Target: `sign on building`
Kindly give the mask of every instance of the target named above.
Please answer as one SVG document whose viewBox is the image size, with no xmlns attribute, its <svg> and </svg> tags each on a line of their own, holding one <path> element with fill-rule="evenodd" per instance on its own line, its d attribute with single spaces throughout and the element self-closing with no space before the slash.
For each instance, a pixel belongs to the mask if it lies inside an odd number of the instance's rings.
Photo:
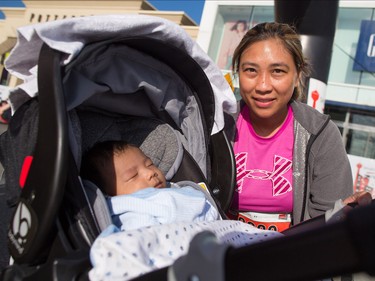
<svg viewBox="0 0 375 281">
<path fill-rule="evenodd" d="M 371 72 L 375 72 L 375 21 L 363 20 L 361 26 L 360 35 L 356 52 L 355 61 L 353 66 L 353 70 Z"/>
<path fill-rule="evenodd" d="M 370 193 L 375 200 L 375 160 L 367 158 L 356 156 L 348 154 L 348 156 L 350 163 L 354 182 L 353 183 L 353 192 L 362 191 L 366 191 Z"/>
</svg>

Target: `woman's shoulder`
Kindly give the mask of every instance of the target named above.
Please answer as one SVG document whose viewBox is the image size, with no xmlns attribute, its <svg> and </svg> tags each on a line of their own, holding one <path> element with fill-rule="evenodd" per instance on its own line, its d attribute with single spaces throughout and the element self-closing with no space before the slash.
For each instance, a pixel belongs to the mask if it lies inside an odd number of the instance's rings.
<svg viewBox="0 0 375 281">
<path fill-rule="evenodd" d="M 291 104 L 293 112 L 294 119 L 303 127 L 310 132 L 314 134 L 315 134 L 321 130 L 322 128 L 328 124 L 330 118 L 329 115 L 324 114 L 313 108 L 305 103 L 303 103 L 299 101 L 293 101 Z"/>
<path fill-rule="evenodd" d="M 294 99 L 291 103 L 292 109 L 293 107 L 293 112 L 297 112 L 298 113 L 300 112 L 304 114 L 309 113 L 307 114 L 312 114 L 316 116 L 326 116 L 317 110 L 309 105 L 303 102 L 295 100 Z"/>
</svg>

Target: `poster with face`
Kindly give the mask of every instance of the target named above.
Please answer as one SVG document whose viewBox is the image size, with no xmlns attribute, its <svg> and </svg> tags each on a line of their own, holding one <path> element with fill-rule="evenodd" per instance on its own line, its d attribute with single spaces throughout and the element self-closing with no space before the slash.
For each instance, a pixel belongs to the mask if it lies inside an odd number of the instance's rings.
<svg viewBox="0 0 375 281">
<path fill-rule="evenodd" d="M 239 20 L 235 21 L 229 21 L 224 24 L 224 29 L 220 48 L 217 63 L 219 67 L 224 70 L 231 70 L 232 59 L 234 51 L 249 28 L 248 22 L 245 20 Z"/>
<path fill-rule="evenodd" d="M 371 193 L 373 198 L 375 198 L 375 160 L 373 159 L 366 158 L 352 155 L 348 155 L 352 170 L 352 174 L 354 182 L 353 183 L 353 192 L 362 191 L 367 191 Z"/>
</svg>

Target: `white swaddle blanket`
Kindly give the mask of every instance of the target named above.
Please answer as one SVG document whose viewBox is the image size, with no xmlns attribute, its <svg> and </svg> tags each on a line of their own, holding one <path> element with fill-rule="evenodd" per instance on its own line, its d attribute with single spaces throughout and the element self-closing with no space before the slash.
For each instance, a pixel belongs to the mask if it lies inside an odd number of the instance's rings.
<svg viewBox="0 0 375 281">
<path fill-rule="evenodd" d="M 220 242 L 229 244 L 236 247 L 248 245 L 283 236 L 283 234 L 273 231 L 261 230 L 239 221 L 223 220 L 216 220 L 218 221 L 192 223 L 188 222 L 183 222 L 147 227 L 129 231 L 119 232 L 115 226 L 111 226 L 98 237 L 91 248 L 90 257 L 93 267 L 88 274 L 91 281 L 108 280 L 114 281 L 119 280 L 128 280 L 149 272 L 171 265 L 178 258 L 183 255 L 187 254 L 190 242 L 195 235 L 205 230 L 208 230 L 214 233 Z"/>
</svg>

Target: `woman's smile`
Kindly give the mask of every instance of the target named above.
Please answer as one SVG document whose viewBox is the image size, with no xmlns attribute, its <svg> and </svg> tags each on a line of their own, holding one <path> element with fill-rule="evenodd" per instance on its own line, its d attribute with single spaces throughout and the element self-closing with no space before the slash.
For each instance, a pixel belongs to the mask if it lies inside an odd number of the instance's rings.
<svg viewBox="0 0 375 281">
<path fill-rule="evenodd" d="M 274 98 L 259 98 L 253 97 L 254 102 L 255 100 L 255 105 L 258 107 L 263 108 L 267 108 L 271 106 L 272 106 L 272 105 L 276 99 Z"/>
</svg>

